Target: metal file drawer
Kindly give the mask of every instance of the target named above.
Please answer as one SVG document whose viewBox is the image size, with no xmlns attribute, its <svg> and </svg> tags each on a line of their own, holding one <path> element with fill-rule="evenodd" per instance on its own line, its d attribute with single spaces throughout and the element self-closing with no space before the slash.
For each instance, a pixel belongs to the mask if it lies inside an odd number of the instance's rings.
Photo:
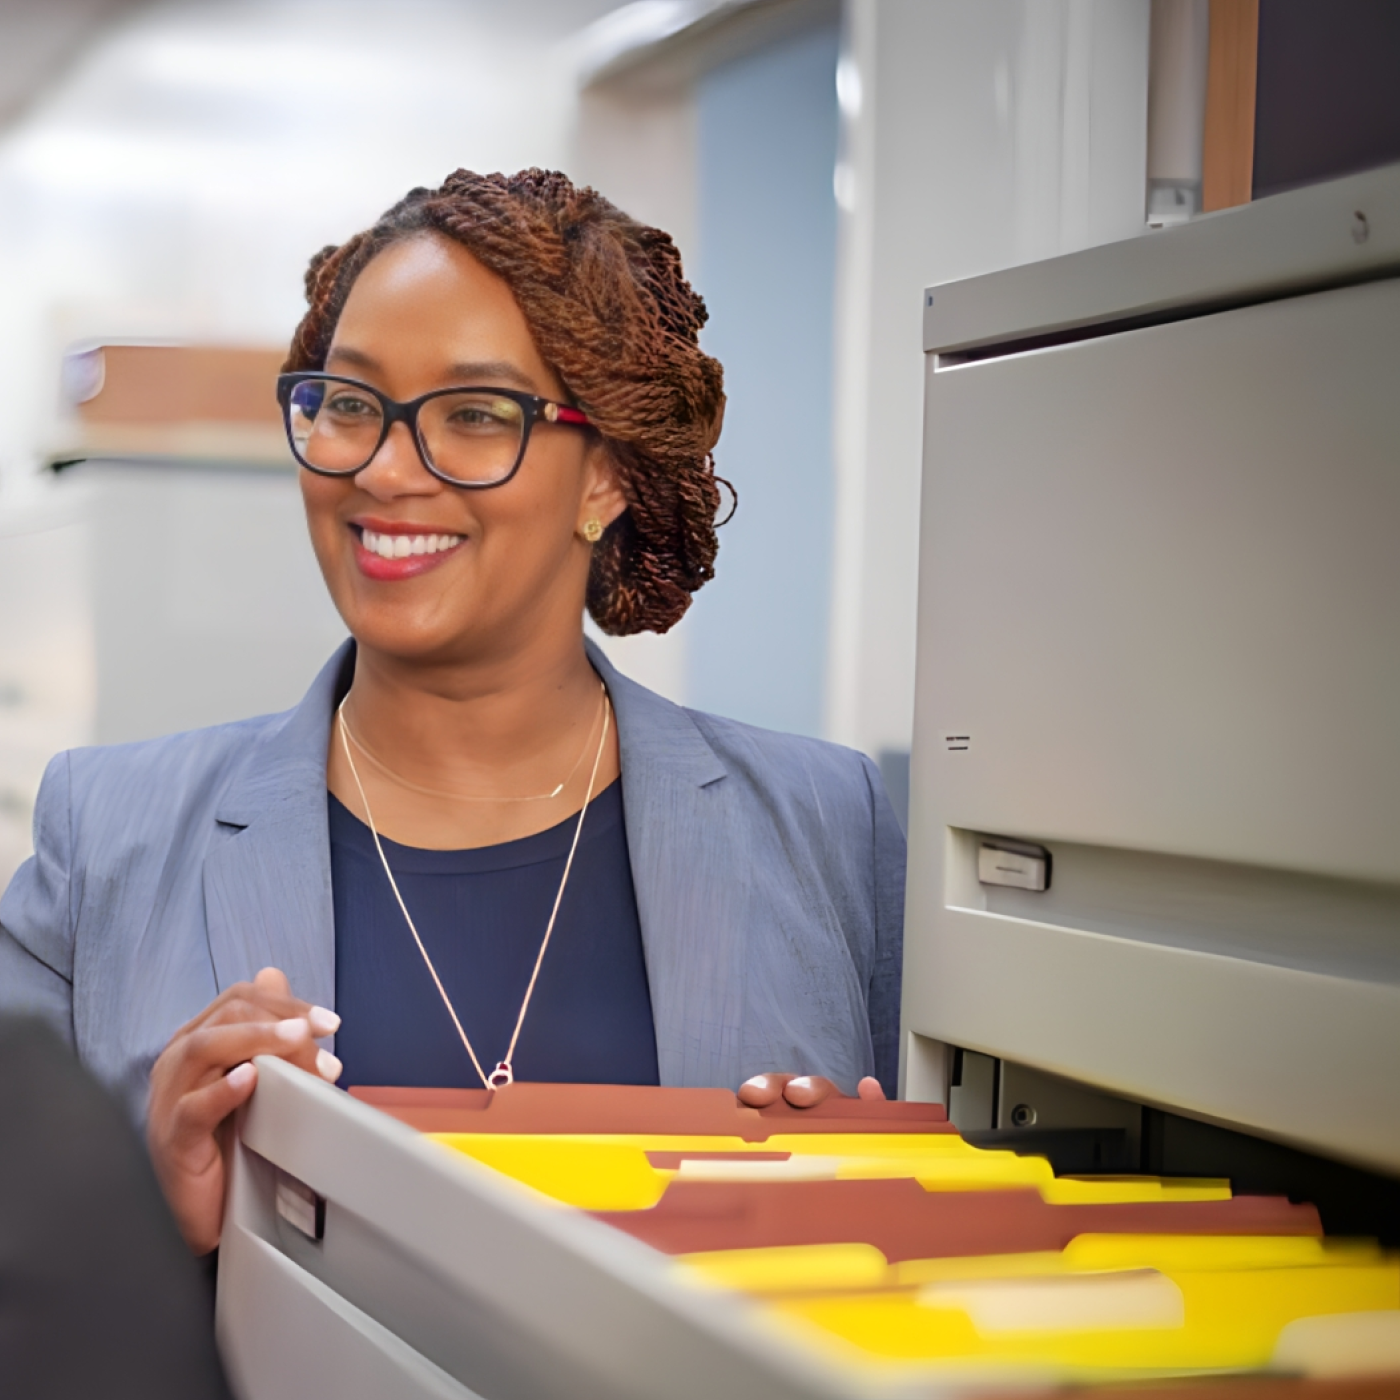
<svg viewBox="0 0 1400 1400">
<path fill-rule="evenodd" d="M 412 1129 L 277 1060 L 262 1059 L 258 1089 L 242 1121 L 220 1258 L 218 1330 L 231 1373 L 243 1400 L 301 1400 L 318 1393 L 348 1400 L 387 1396 L 503 1400 L 691 1400 L 722 1395 L 731 1400 L 826 1400 L 896 1393 L 860 1374 L 817 1362 L 775 1332 L 742 1300 L 683 1281 L 668 1258 L 580 1213 L 552 1206 L 534 1193 L 422 1137 Z M 326 1199 L 324 1240 L 315 1242 L 277 1213 L 278 1172 L 288 1174 Z"/>
</svg>

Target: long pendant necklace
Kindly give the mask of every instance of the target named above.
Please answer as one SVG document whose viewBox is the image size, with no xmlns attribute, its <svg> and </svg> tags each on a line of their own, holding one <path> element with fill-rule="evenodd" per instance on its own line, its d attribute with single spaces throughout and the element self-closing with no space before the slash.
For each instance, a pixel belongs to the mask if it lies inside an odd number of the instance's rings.
<svg viewBox="0 0 1400 1400">
<path fill-rule="evenodd" d="M 505 1056 L 490 1074 L 486 1074 L 453 1006 L 406 905 L 384 851 L 364 788 L 351 753 L 350 736 L 344 716 L 344 699 L 337 710 L 338 726 L 343 750 L 362 803 L 374 843 L 390 886 L 415 942 L 464 1047 L 485 1087 L 491 1089 L 506 1087 L 514 1081 L 513 1058 L 524 1021 L 556 922 L 607 742 L 611 709 L 606 687 L 602 687 L 603 699 L 603 726 L 583 806 L 580 811 L 561 880 L 546 929 Z"/>
</svg>

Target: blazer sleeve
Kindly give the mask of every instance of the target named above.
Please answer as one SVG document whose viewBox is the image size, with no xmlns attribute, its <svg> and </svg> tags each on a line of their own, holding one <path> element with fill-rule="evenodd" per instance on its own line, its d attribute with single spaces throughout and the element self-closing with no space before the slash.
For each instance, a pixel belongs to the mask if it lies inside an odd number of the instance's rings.
<svg viewBox="0 0 1400 1400">
<path fill-rule="evenodd" d="M 35 854 L 18 869 L 0 901 L 0 1011 L 29 1013 L 47 1020 L 71 1047 L 74 1043 L 73 1006 L 73 935 L 71 894 L 71 770 L 69 756 L 66 752 L 51 760 L 41 784 L 34 813 Z"/>
<path fill-rule="evenodd" d="M 871 799 L 874 890 L 874 926 L 875 944 L 868 990 L 869 1019 L 875 1063 L 875 1076 L 891 1099 L 897 1095 L 899 1053 L 906 860 L 906 842 L 877 768 L 868 757 L 862 756 Z"/>
</svg>

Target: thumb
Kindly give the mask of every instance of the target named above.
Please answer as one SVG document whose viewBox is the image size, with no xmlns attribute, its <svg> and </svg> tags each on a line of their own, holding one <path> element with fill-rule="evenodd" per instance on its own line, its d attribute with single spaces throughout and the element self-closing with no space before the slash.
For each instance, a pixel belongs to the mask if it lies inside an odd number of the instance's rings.
<svg viewBox="0 0 1400 1400">
<path fill-rule="evenodd" d="M 278 996 L 287 997 L 291 995 L 290 984 L 285 974 L 277 967 L 265 967 L 258 972 L 253 980 L 253 985 L 260 990 Z"/>
</svg>

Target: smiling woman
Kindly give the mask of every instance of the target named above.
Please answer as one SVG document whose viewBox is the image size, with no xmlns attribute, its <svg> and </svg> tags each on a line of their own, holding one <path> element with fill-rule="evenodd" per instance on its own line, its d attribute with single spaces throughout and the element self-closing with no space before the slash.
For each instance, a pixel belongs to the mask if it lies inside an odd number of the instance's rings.
<svg viewBox="0 0 1400 1400">
<path fill-rule="evenodd" d="M 35 814 L 36 853 L 0 902 L 0 1004 L 47 1011 L 91 1066 L 143 1108 L 156 1169 L 190 1246 L 209 1250 L 220 1238 L 228 1116 L 256 1087 L 252 1056 L 272 1053 L 346 1084 L 509 1085 L 514 1079 L 728 1086 L 749 1102 L 814 1103 L 835 1090 L 880 1097 L 895 1079 L 904 845 L 872 764 L 852 751 L 684 710 L 621 677 L 583 637 L 584 608 L 609 633 L 668 629 L 713 572 L 720 491 L 712 460 L 724 406 L 720 366 L 698 348 L 705 307 L 686 282 L 672 240 L 553 172 L 509 177 L 455 173 L 439 190 L 415 190 L 370 230 L 316 256 L 279 394 L 320 570 L 351 636 L 293 712 L 142 744 L 62 754 L 48 770 Z"/>
</svg>

